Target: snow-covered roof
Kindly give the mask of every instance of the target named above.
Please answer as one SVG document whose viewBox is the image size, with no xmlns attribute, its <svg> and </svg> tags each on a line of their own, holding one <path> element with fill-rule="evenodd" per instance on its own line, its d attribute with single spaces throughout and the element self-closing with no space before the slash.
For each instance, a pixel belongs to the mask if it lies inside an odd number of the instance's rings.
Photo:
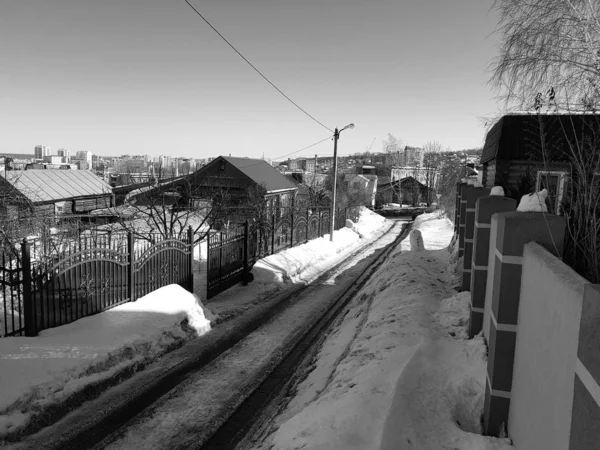
<svg viewBox="0 0 600 450">
<path fill-rule="evenodd" d="M 6 181 L 11 184 L 14 188 L 34 203 L 42 203 L 88 197 L 105 196 L 112 195 L 112 189 L 110 185 L 90 171 L 84 170 L 35 170 L 31 170 L 6 172 Z"/>
</svg>

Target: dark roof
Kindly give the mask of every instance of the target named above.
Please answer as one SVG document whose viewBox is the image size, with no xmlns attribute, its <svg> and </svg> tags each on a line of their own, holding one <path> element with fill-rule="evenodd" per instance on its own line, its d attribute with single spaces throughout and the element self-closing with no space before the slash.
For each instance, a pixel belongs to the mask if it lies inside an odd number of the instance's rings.
<svg viewBox="0 0 600 450">
<path fill-rule="evenodd" d="M 378 178 L 378 186 L 389 184 L 391 181 L 391 177 L 387 176 L 381 176 L 379 177 Z"/>
<path fill-rule="evenodd" d="M 568 160 L 567 141 L 574 138 L 574 132 L 578 135 L 583 131 L 593 128 L 597 131 L 600 127 L 600 116 L 592 113 L 582 114 L 512 114 L 506 115 L 499 119 L 487 133 L 480 161 L 483 164 L 495 159 L 505 160 L 520 159 L 529 159 L 540 154 L 540 136 L 544 135 L 546 148 L 553 150 L 553 159 L 562 160 Z"/>
<path fill-rule="evenodd" d="M 84 170 L 60 170 L 37 170 L 11 171 L 6 173 L 6 180 L 31 201 L 35 203 L 51 202 L 83 197 L 88 197 L 112 195 L 112 189 L 110 185 L 90 171 Z"/>
<path fill-rule="evenodd" d="M 267 162 L 261 159 L 244 158 L 236 157 L 228 157 L 222 156 L 216 159 L 222 158 L 235 167 L 256 183 L 264 186 L 268 192 L 296 189 L 296 186 L 290 182 L 287 178 L 274 168 Z"/>
</svg>

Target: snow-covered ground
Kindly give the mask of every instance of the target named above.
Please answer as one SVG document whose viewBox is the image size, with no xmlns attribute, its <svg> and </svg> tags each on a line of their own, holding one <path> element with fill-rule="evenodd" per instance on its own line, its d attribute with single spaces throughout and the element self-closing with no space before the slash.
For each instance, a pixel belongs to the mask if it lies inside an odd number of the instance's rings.
<svg viewBox="0 0 600 450">
<path fill-rule="evenodd" d="M 356 297 L 344 318 L 337 323 L 312 363 L 312 369 L 295 390 L 287 405 L 263 435 L 260 444 L 255 444 L 254 449 L 385 449 L 412 448 L 421 450 L 456 449 L 513 449 L 508 440 L 481 436 L 480 420 L 483 410 L 486 365 L 485 360 L 486 349 L 482 337 L 466 341 L 469 310 L 469 293 L 458 294 L 450 289 L 454 270 L 447 247 L 453 236 L 452 222 L 436 213 L 420 215 L 413 226 L 422 233 L 426 251 L 411 252 L 409 239 L 405 240 Z"/>
<path fill-rule="evenodd" d="M 282 290 L 293 283 L 308 283 L 331 266 L 347 258 L 355 250 L 381 235 L 391 226 L 391 222 L 364 208 L 358 223 L 335 232 L 333 242 L 329 242 L 329 235 L 268 257 L 258 262 L 254 267 L 255 281 L 247 286 L 235 286 L 209 302 L 209 308 L 202 304 L 198 295 L 193 295 L 176 285 L 164 287 L 134 302 L 121 305 L 108 311 L 82 319 L 67 325 L 43 331 L 35 338 L 13 337 L 0 339 L 0 441 L 8 434 L 17 433 L 30 423 L 44 418 L 50 408 L 76 398 L 84 389 L 93 387 L 121 374 L 138 370 L 188 340 L 208 332 L 221 312 L 228 313 L 226 319 L 242 313 L 272 294 Z M 206 250 L 202 249 L 202 257 L 206 258 Z"/>
<path fill-rule="evenodd" d="M 65 402 L 71 396 L 76 396 L 85 386 L 98 383 L 136 365 L 147 363 L 178 346 L 187 338 L 204 334 L 210 330 L 212 315 L 195 296 L 176 284 L 162 288 L 134 302 L 121 305 L 100 314 L 84 318 L 67 325 L 42 331 L 37 337 L 13 337 L 0 339 L 0 438 L 21 428 L 42 413 L 50 405 Z"/>
</svg>

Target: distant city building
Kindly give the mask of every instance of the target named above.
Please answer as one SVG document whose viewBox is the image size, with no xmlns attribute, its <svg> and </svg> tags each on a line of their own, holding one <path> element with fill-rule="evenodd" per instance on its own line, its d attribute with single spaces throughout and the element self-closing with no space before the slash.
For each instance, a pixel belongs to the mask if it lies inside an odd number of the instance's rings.
<svg viewBox="0 0 600 450">
<path fill-rule="evenodd" d="M 71 157 L 70 150 L 63 149 L 59 149 L 57 152 L 58 156 L 62 157 L 62 162 L 65 163 L 69 163 Z"/>
<path fill-rule="evenodd" d="M 93 159 L 93 155 L 91 151 L 77 151 L 76 154 L 76 160 L 81 161 L 83 161 L 87 163 L 85 169 L 80 166 L 82 165 L 78 163 L 80 171 L 81 170 L 88 170 L 92 168 Z"/>
<path fill-rule="evenodd" d="M 61 164 L 63 163 L 63 159 L 62 156 L 54 155 L 47 155 L 43 157 L 43 161 L 44 163 L 55 164 Z"/>
<path fill-rule="evenodd" d="M 115 172 L 122 173 L 133 173 L 146 172 L 147 168 L 146 160 L 137 158 L 135 159 L 117 159 L 114 166 Z"/>
<path fill-rule="evenodd" d="M 36 145 L 34 149 L 34 155 L 35 159 L 42 159 L 46 156 L 50 156 L 51 154 L 51 147 L 49 147 L 42 145 Z"/>
<path fill-rule="evenodd" d="M 404 150 L 404 158 L 403 165 L 410 166 L 420 166 L 423 161 L 424 151 L 422 148 L 406 146 Z"/>
<path fill-rule="evenodd" d="M 92 166 L 91 162 L 86 159 L 71 158 L 71 163 L 76 166 L 79 170 L 91 170 Z"/>
</svg>

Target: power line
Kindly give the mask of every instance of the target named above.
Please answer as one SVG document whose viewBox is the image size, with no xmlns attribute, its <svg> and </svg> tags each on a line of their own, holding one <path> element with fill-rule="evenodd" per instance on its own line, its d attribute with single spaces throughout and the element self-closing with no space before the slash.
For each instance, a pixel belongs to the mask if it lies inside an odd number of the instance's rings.
<svg viewBox="0 0 600 450">
<path fill-rule="evenodd" d="M 280 156 L 273 158 L 271 158 L 272 161 L 276 161 L 287 156 L 289 156 L 303 151 L 313 147 L 328 140 L 332 138 L 334 136 L 328 136 L 328 137 L 296 151 Z M 256 165 L 262 163 L 254 163 L 256 164 L 252 164 L 245 166 L 239 168 L 245 168 L 252 167 Z"/>
<path fill-rule="evenodd" d="M 184 1 L 196 12 L 198 16 L 202 18 L 225 42 L 267 82 L 290 102 L 306 115 L 314 121 L 332 133 L 334 131 L 328 127 L 314 117 L 301 107 L 283 92 L 263 74 L 245 57 L 201 14 L 188 0 Z"/>
<path fill-rule="evenodd" d="M 334 136 L 328 136 L 328 137 L 324 139 L 313 144 L 291 153 L 289 153 L 272 159 L 274 160 L 278 160 L 278 159 L 298 153 L 313 147 L 332 138 Z"/>
</svg>

